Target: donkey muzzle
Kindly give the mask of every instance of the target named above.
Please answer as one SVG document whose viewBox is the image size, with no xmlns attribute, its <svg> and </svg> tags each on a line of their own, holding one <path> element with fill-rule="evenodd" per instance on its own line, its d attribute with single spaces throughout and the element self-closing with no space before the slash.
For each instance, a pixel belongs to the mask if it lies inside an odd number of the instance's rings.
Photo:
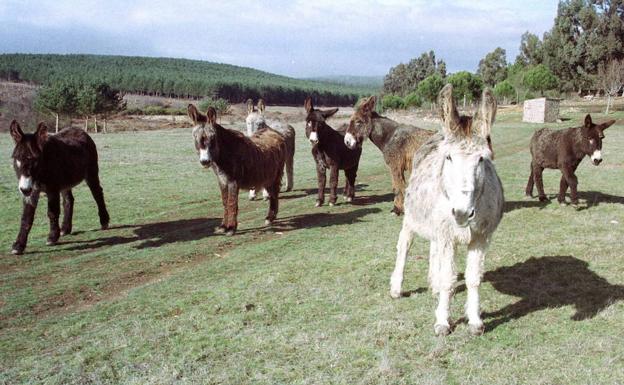
<svg viewBox="0 0 624 385">
<path fill-rule="evenodd" d="M 356 148 L 357 142 L 356 138 L 350 133 L 346 133 L 345 137 L 344 138 L 344 142 L 347 147 L 352 150 Z"/>
<path fill-rule="evenodd" d="M 468 226 L 469 222 L 475 217 L 475 211 L 474 209 L 466 210 L 461 210 L 453 208 L 452 213 L 454 217 L 456 222 L 460 227 L 464 227 Z"/>
<path fill-rule="evenodd" d="M 597 150 L 593 152 L 591 156 L 591 159 L 594 165 L 599 165 L 602 161 L 602 155 L 600 150 Z"/>
<path fill-rule="evenodd" d="M 310 133 L 309 140 L 312 144 L 317 144 L 318 142 L 318 136 L 317 132 L 314 131 Z"/>
</svg>

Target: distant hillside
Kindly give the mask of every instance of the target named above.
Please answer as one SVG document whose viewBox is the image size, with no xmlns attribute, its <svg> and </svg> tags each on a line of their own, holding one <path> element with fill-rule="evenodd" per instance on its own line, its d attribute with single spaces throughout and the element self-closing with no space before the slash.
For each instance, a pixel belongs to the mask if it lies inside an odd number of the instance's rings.
<svg viewBox="0 0 624 385">
<path fill-rule="evenodd" d="M 264 98 L 268 104 L 301 105 L 306 96 L 311 95 L 319 105 L 353 105 L 360 95 L 370 94 L 370 88 L 361 85 L 298 79 L 291 78 L 244 67 L 193 60 L 165 58 L 87 55 L 1 54 L 0 59 L 0 79 L 11 81 L 24 81 L 39 84 L 72 78 L 81 81 L 103 81 L 124 92 L 161 96 L 193 98 L 201 98 L 207 96 L 224 98 L 234 103 L 243 102 L 248 98 Z"/>
<path fill-rule="evenodd" d="M 327 83 L 347 85 L 346 86 L 362 87 L 367 89 L 369 93 L 375 93 L 380 91 L 383 85 L 383 76 L 361 76 L 341 75 L 332 76 L 316 77 L 305 79 L 311 81 L 317 81 Z"/>
</svg>

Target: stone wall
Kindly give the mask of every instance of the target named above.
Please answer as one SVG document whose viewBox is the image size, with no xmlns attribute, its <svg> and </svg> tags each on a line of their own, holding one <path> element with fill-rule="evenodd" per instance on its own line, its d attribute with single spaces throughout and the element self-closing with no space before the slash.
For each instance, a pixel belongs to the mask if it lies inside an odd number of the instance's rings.
<svg viewBox="0 0 624 385">
<path fill-rule="evenodd" d="M 524 101 L 523 118 L 523 122 L 536 123 L 548 123 L 557 122 L 559 118 L 559 99 L 537 98 L 539 99 L 532 99 Z"/>
</svg>

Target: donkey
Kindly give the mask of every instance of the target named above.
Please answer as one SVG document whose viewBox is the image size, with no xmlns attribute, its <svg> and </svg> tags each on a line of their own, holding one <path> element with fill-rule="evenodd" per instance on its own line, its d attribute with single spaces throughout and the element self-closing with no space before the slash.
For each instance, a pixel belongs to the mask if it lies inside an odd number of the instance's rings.
<svg viewBox="0 0 624 385">
<path fill-rule="evenodd" d="M 102 189 L 99 178 L 98 157 L 96 146 L 91 137 L 81 129 L 68 128 L 61 130 L 58 134 L 49 136 L 45 123 L 39 123 L 35 133 L 24 133 L 17 121 L 13 120 L 10 126 L 10 133 L 15 143 L 15 147 L 12 155 L 14 168 L 18 181 L 18 188 L 23 197 L 23 210 L 20 230 L 16 240 L 12 247 L 12 253 L 18 255 L 24 253 L 41 191 L 46 193 L 48 201 L 48 215 L 50 223 L 50 229 L 47 241 L 48 246 L 56 244 L 60 236 L 71 234 L 74 199 L 71 189 L 85 179 L 97 204 L 101 228 L 107 230 L 110 219 L 105 203 Z M 63 195 L 63 205 L 64 215 L 62 225 L 59 229 L 60 203 L 60 195 Z"/>
<path fill-rule="evenodd" d="M 438 97 L 442 122 L 442 133 L 435 135 L 414 154 L 414 164 L 409 184 L 406 191 L 405 214 L 397 245 L 396 265 L 391 278 L 391 296 L 398 299 L 401 295 L 401 287 L 406 257 L 415 232 L 430 241 L 429 274 L 429 283 L 434 294 L 439 294 L 439 302 L 435 314 L 436 319 L 434 329 L 436 335 L 446 335 L 450 333 L 449 314 L 450 299 L 456 279 L 454 257 L 457 244 L 467 244 L 468 252 L 465 275 L 467 291 L 466 313 L 470 332 L 475 335 L 483 334 L 484 326 L 480 316 L 478 287 L 482 278 L 485 252 L 491 238 L 502 217 L 504 201 L 502 186 L 491 160 L 491 153 L 487 141 L 495 117 L 497 104 L 490 90 L 484 90 L 481 104 L 474 117 L 459 116 L 452 95 L 452 87 L 449 83 L 442 89 Z"/>
<path fill-rule="evenodd" d="M 559 204 L 565 204 L 565 192 L 570 188 L 570 196 L 572 204 L 578 204 L 577 188 L 578 182 L 575 171 L 585 156 L 590 156 L 594 165 L 598 166 L 602 160 L 602 141 L 604 137 L 604 130 L 614 124 L 615 120 L 597 125 L 592 122 L 591 116 L 587 113 L 583 126 L 558 130 L 543 128 L 535 132 L 530 143 L 530 149 L 532 157 L 530 174 L 525 192 L 527 197 L 532 197 L 534 183 L 536 183 L 540 201 L 547 201 L 543 186 L 542 173 L 545 168 L 560 170 L 562 174 L 558 199 Z"/>
<path fill-rule="evenodd" d="M 286 141 L 286 150 L 285 163 L 287 179 L 287 183 L 286 192 L 291 191 L 293 187 L 293 181 L 294 177 L 293 170 L 295 147 L 295 131 L 292 126 L 278 121 L 272 121 L 270 126 L 266 123 L 265 114 L 265 104 L 263 99 L 259 99 L 257 105 L 257 109 L 254 107 L 252 99 L 247 99 L 247 110 L 248 114 L 246 120 L 247 136 L 251 137 L 254 133 L 263 128 L 271 128 L 283 135 Z M 252 200 L 256 198 L 255 188 L 249 191 L 249 199 Z M 263 189 L 263 195 L 266 200 L 268 197 L 268 193 Z"/>
<path fill-rule="evenodd" d="M 339 170 L 344 170 L 346 181 L 344 193 L 347 202 L 351 202 L 355 195 L 355 182 L 362 149 L 349 150 L 344 143 L 344 130 L 340 132 L 327 125 L 325 120 L 337 112 L 338 108 L 323 110 L 315 109 L 311 98 L 307 97 L 304 103 L 304 107 L 306 111 L 306 135 L 313 146 L 312 152 L 317 167 L 318 195 L 315 207 L 321 207 L 324 202 L 324 191 L 326 183 L 326 169 L 330 168 L 330 191 L 329 206 L 336 204 Z"/>
<path fill-rule="evenodd" d="M 413 153 L 429 139 L 435 132 L 408 125 L 402 125 L 375 112 L 376 96 L 371 96 L 363 101 L 351 117 L 344 139 L 345 144 L 349 149 L 361 148 L 363 142 L 367 136 L 382 152 L 384 160 L 391 170 L 392 182 L 394 194 L 394 206 L 391 212 L 397 215 L 403 214 L 404 195 L 406 183 L 406 175 L 411 175 Z"/>
<path fill-rule="evenodd" d="M 253 136 L 248 137 L 239 131 L 227 129 L 216 123 L 217 114 L 215 108 L 209 107 L 205 116 L 201 114 L 194 105 L 189 104 L 188 113 L 195 125 L 193 132 L 194 141 L 201 165 L 206 168 L 211 167 L 217 176 L 224 208 L 224 217 L 221 224 L 216 230 L 233 236 L 237 228 L 238 200 L 239 188 L 247 189 L 258 187 L 265 188 L 269 195 L 269 208 L 265 223 L 269 226 L 274 220 L 278 212 L 278 200 L 285 160 L 286 144 L 284 137 L 275 130 L 268 128 L 259 129 Z"/>
</svg>

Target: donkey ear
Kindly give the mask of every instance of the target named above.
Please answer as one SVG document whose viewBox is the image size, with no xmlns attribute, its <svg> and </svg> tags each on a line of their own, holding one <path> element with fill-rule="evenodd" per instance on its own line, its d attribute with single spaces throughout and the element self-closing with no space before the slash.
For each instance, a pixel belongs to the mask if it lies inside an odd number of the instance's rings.
<svg viewBox="0 0 624 385">
<path fill-rule="evenodd" d="M 447 84 L 440 92 L 438 96 L 439 113 L 442 120 L 444 134 L 454 134 L 460 127 L 460 118 L 452 95 L 453 89 L 452 84 Z"/>
<path fill-rule="evenodd" d="M 197 109 L 193 104 L 189 104 L 187 108 L 187 113 L 195 125 L 198 123 L 199 112 Z"/>
<path fill-rule="evenodd" d="M 604 130 L 611 126 L 612 125 L 616 122 L 615 120 L 611 120 L 606 122 L 600 125 L 602 130 Z"/>
<path fill-rule="evenodd" d="M 479 130 L 478 134 L 487 139 L 491 133 L 491 131 L 495 118 L 497 110 L 497 102 L 491 90 L 488 88 L 483 91 L 481 104 L 476 112 L 474 121 L 477 125 Z"/>
<path fill-rule="evenodd" d="M 263 99 L 259 99 L 258 102 L 257 107 L 259 111 L 263 114 L 265 110 L 265 103 Z"/>
<path fill-rule="evenodd" d="M 312 99 L 309 95 L 305 100 L 304 103 L 304 107 L 307 113 L 309 114 L 314 108 L 313 104 Z"/>
<path fill-rule="evenodd" d="M 334 115 L 339 109 L 337 108 L 334 108 L 330 109 L 321 111 L 321 115 L 326 119 Z"/>
<path fill-rule="evenodd" d="M 12 137 L 16 144 L 20 142 L 24 135 L 24 134 L 19 124 L 16 120 L 13 120 L 10 125 L 10 133 Z"/>
<path fill-rule="evenodd" d="M 376 103 L 376 98 L 373 94 L 373 96 L 371 96 L 362 103 L 359 108 L 360 111 L 365 114 L 369 114 L 374 111 Z"/>
<path fill-rule="evenodd" d="M 209 107 L 206 114 L 208 124 L 213 125 L 216 123 L 217 116 L 217 112 L 216 111 L 213 107 Z"/>
<path fill-rule="evenodd" d="M 585 128 L 591 128 L 593 124 L 592 119 L 590 115 L 591 114 L 587 114 L 584 120 L 584 124 Z"/>
<path fill-rule="evenodd" d="M 246 102 L 247 106 L 247 110 L 248 114 L 252 113 L 254 108 L 253 103 L 253 101 L 250 97 Z"/>
<path fill-rule="evenodd" d="M 35 135 L 37 139 L 37 144 L 38 144 L 40 148 L 42 148 L 48 138 L 48 129 L 45 123 L 41 121 L 38 125 Z"/>
</svg>

